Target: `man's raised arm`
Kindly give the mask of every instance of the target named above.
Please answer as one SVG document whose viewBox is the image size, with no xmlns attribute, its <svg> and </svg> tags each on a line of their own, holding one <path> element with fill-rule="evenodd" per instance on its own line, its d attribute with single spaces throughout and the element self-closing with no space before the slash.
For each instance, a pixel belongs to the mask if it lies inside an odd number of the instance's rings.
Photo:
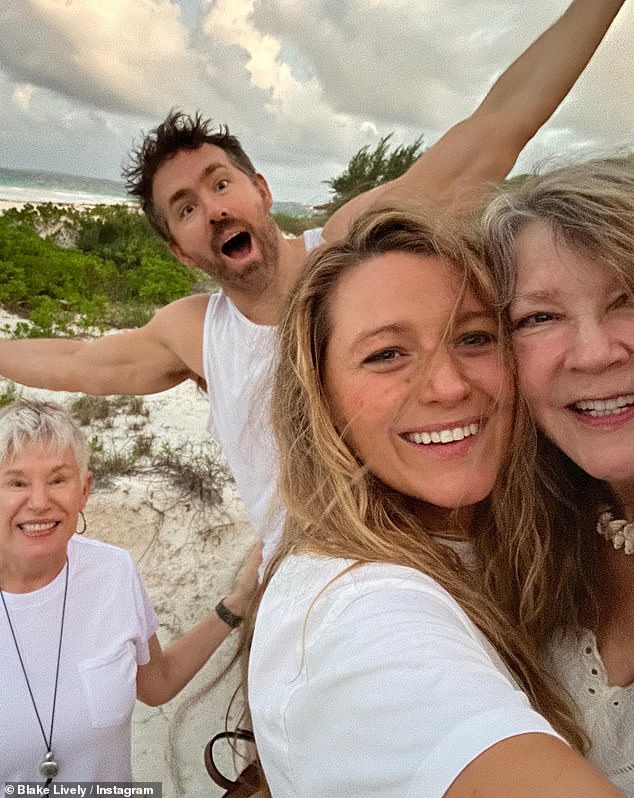
<svg viewBox="0 0 634 798">
<path fill-rule="evenodd" d="M 174 302 L 158 311 L 150 322 L 142 328 L 117 333 L 86 341 L 65 339 L 30 339 L 22 340 L 0 339 L 0 375 L 24 385 L 97 395 L 112 394 L 144 394 L 162 391 L 202 372 L 201 353 L 201 332 L 207 297 L 198 295 Z"/>
<path fill-rule="evenodd" d="M 501 180 L 508 174 L 524 146 L 550 117 L 568 93 L 594 53 L 625 0 L 574 0 L 564 14 L 547 30 L 501 75 L 473 114 L 453 127 L 415 162 L 403 176 L 356 197 L 334 214 L 324 229 L 324 238 L 328 241 L 343 237 L 356 217 L 372 206 L 396 205 L 402 202 L 442 205 L 460 211 L 469 211 L 479 203 L 492 184 Z"/>
</svg>

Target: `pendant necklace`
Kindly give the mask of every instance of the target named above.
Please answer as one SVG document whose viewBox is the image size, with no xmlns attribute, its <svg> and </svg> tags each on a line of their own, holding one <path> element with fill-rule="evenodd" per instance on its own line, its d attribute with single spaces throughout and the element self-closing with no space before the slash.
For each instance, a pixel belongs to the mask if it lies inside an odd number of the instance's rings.
<svg viewBox="0 0 634 798">
<path fill-rule="evenodd" d="M 61 619 L 53 699 L 50 728 L 48 739 L 37 707 L 21 653 L 18 644 L 17 639 L 2 589 L 0 589 L 0 594 L 15 646 L 25 679 L 35 713 L 39 724 L 46 748 L 46 753 L 39 766 L 39 772 L 46 780 L 46 786 L 58 775 L 59 769 L 58 763 L 55 761 L 52 749 L 53 730 L 60 663 L 68 584 L 68 576 L 69 566 L 67 558 L 66 565 L 65 583 Z"/>
</svg>

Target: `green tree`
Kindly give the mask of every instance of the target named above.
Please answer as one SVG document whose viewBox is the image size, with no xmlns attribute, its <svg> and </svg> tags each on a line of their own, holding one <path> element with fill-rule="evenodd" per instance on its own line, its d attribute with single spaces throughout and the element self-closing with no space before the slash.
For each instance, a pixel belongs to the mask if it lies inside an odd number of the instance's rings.
<svg viewBox="0 0 634 798">
<path fill-rule="evenodd" d="M 344 171 L 338 177 L 325 181 L 333 195 L 330 201 L 321 207 L 328 217 L 349 200 L 356 196 L 377 186 L 399 177 L 410 167 L 423 151 L 423 136 L 419 136 L 411 145 L 400 145 L 390 149 L 392 133 L 381 138 L 373 150 L 367 144 L 353 155 Z"/>
</svg>

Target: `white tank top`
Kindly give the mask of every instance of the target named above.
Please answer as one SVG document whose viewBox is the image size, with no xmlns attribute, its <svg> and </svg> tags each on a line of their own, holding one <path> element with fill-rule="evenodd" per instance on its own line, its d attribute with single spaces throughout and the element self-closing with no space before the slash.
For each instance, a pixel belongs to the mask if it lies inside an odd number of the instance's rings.
<svg viewBox="0 0 634 798">
<path fill-rule="evenodd" d="M 272 381 L 275 356 L 276 327 L 255 324 L 242 315 L 223 291 L 210 296 L 203 327 L 203 364 L 210 406 L 208 430 L 222 447 L 231 469 L 251 523 L 257 535 L 264 539 L 264 562 L 269 558 L 281 534 L 283 523 L 283 510 L 272 501 L 277 487 L 278 468 L 277 455 L 269 418 Z M 320 228 L 303 233 L 307 253 L 323 242 Z"/>
</svg>

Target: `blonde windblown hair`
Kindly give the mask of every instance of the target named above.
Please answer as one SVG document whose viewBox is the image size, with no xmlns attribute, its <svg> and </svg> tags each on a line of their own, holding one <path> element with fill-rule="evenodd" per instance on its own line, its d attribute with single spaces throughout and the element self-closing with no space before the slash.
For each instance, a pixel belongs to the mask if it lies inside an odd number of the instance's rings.
<svg viewBox="0 0 634 798">
<path fill-rule="evenodd" d="M 535 565 L 531 579 L 539 579 L 539 566 L 546 555 L 536 530 L 539 509 L 532 500 L 530 454 L 533 445 L 529 420 L 522 404 L 518 403 L 509 457 L 490 498 L 477 507 L 470 528 L 480 563 L 496 562 L 495 573 L 487 576 L 486 585 L 464 566 L 456 554 L 428 531 L 419 504 L 382 483 L 359 462 L 335 426 L 324 386 L 324 366 L 331 329 L 330 299 L 342 275 L 377 254 L 401 251 L 439 258 L 455 271 L 464 291 L 470 288 L 491 308 L 494 295 L 492 282 L 483 266 L 476 237 L 447 219 L 434 219 L 407 212 L 387 210 L 368 213 L 359 219 L 345 241 L 318 250 L 310 258 L 290 300 L 279 333 L 279 363 L 273 390 L 272 414 L 280 455 L 280 490 L 288 513 L 282 541 L 266 572 L 262 593 L 281 560 L 292 551 L 353 559 L 356 563 L 381 562 L 407 566 L 428 574 L 455 597 L 469 617 L 494 645 L 536 709 L 576 746 L 583 749 L 585 741 L 556 685 L 541 670 L 535 648 L 511 616 L 508 596 L 500 600 L 515 577 L 516 561 L 501 564 L 497 553 L 500 538 L 506 538 L 514 559 Z M 254 621 L 244 631 L 248 651 Z M 500 357 L 508 357 L 503 347 Z"/>
<path fill-rule="evenodd" d="M 634 292 L 634 155 L 596 159 L 562 166 L 546 173 L 532 175 L 519 184 L 508 183 L 489 204 L 482 215 L 487 260 L 502 307 L 507 309 L 514 295 L 518 264 L 515 243 L 517 236 L 531 225 L 541 224 L 556 246 L 564 245 L 574 252 L 608 268 L 629 293 Z M 597 535 L 594 530 L 599 507 L 605 503 L 619 506 L 605 484 L 587 475 L 540 433 L 537 444 L 537 483 L 547 515 L 545 530 L 555 530 L 546 543 L 552 554 L 545 562 L 541 579 L 530 584 L 524 600 L 527 609 L 522 618 L 525 628 L 544 646 L 555 635 L 579 624 L 582 612 L 586 623 L 598 617 Z M 524 567 L 517 571 L 516 594 L 526 586 Z"/>
</svg>

